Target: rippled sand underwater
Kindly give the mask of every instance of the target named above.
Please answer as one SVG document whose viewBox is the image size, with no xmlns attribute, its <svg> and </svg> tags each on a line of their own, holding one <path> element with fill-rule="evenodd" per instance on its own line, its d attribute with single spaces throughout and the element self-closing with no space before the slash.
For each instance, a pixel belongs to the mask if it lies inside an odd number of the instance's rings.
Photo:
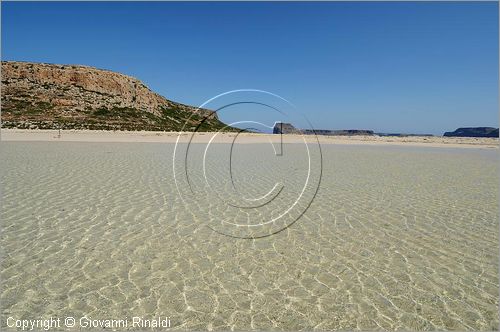
<svg viewBox="0 0 500 332">
<path fill-rule="evenodd" d="M 84 316 L 100 319 L 132 317 L 170 317 L 173 329 L 196 330 L 307 330 L 372 329 L 437 330 L 498 330 L 499 269 L 498 150 L 323 145 L 323 172 L 319 190 L 310 207 L 298 221 L 275 235 L 258 239 L 240 239 L 226 236 L 207 227 L 207 218 L 226 213 L 221 207 L 183 204 L 175 186 L 172 169 L 173 144 L 2 142 L 1 279 L 2 328 L 9 316 L 19 319 L 46 317 Z M 235 172 L 236 186 L 247 189 L 251 197 L 276 176 L 270 164 L 258 162 L 265 144 L 238 145 L 241 159 L 255 177 Z M 289 169 L 285 181 L 301 180 L 304 161 L 301 156 L 296 162 L 287 162 Z M 287 156 L 292 156 L 299 147 L 286 145 Z M 274 213 L 270 208 L 259 217 Z"/>
</svg>

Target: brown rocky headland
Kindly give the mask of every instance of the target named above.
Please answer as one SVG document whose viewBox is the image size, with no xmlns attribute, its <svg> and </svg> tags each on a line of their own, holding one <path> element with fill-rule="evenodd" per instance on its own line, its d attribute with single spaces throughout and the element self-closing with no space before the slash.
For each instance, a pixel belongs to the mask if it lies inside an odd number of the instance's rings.
<svg viewBox="0 0 500 332">
<path fill-rule="evenodd" d="M 215 112 L 186 105 L 172 101 L 152 91 L 138 79 L 115 72 L 79 65 L 60 65 L 39 63 L 1 61 L 1 76 L 2 128 L 35 129 L 77 129 L 110 130 L 187 131 L 216 131 L 226 126 L 218 118 Z"/>
</svg>

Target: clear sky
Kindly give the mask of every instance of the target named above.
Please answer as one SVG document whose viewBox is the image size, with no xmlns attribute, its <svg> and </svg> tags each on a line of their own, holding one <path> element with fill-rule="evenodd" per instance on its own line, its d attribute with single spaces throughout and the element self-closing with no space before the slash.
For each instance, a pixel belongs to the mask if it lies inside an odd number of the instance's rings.
<svg viewBox="0 0 500 332">
<path fill-rule="evenodd" d="M 498 126 L 498 2 L 461 3 L 457 2 L 369 3 L 365 2 L 267 3 L 221 3 L 112 2 L 60 3 L 2 2 L 2 59 L 67 64 L 83 64 L 111 70 L 137 77 L 155 91 L 170 99 L 197 106 L 215 95 L 230 90 L 244 88 L 262 89 L 278 94 L 294 103 L 316 129 L 372 129 L 379 132 L 441 133 L 463 126 Z M 228 115 L 225 121 L 235 121 Z"/>
</svg>

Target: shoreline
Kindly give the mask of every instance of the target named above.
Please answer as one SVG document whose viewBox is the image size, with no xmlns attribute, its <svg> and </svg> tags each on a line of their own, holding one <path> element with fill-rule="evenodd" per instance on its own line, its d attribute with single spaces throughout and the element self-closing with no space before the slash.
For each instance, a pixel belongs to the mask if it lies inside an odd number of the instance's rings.
<svg viewBox="0 0 500 332">
<path fill-rule="evenodd" d="M 109 143 L 116 142 L 131 143 L 135 142 L 150 143 L 176 143 L 179 132 L 128 131 L 68 130 L 60 130 L 60 137 L 58 130 L 5 129 L 4 129 L 0 130 L 0 140 L 5 142 L 24 141 L 59 142 L 96 142 Z M 388 136 L 328 136 L 298 135 L 288 134 L 283 136 L 283 143 L 303 143 L 304 139 L 309 143 L 314 143 L 317 137 L 320 144 L 365 145 L 389 145 L 412 146 L 442 147 L 479 148 L 498 149 L 500 145 L 499 138 L 450 137 L 434 136 L 408 136 L 404 137 Z M 212 143 L 232 143 L 237 135 L 236 143 L 241 144 L 266 143 L 279 143 L 281 135 L 272 134 L 245 133 L 219 133 Z M 211 132 L 199 132 L 194 135 L 192 143 L 208 143 L 215 133 Z M 183 132 L 181 142 L 188 142 L 191 132 Z"/>
</svg>

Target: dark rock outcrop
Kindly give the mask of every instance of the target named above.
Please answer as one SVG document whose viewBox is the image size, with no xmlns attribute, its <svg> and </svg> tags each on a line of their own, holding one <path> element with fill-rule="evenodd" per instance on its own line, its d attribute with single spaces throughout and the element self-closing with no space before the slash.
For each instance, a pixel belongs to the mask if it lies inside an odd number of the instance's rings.
<svg viewBox="0 0 500 332">
<path fill-rule="evenodd" d="M 447 137 L 499 137 L 499 130 L 498 128 L 488 127 L 470 127 L 468 128 L 459 128 L 456 130 L 452 132 L 445 132 L 443 136 Z"/>
<path fill-rule="evenodd" d="M 301 134 L 301 131 L 293 126 L 292 124 L 288 123 L 276 122 L 273 128 L 273 134 Z"/>
<path fill-rule="evenodd" d="M 2 110 L 2 127 L 40 129 L 93 129 L 181 131 L 186 123 L 185 131 L 194 130 L 201 122 L 200 131 L 217 130 L 225 126 L 217 117 L 215 112 L 178 103 L 171 101 L 152 91 L 138 79 L 115 72 L 80 65 L 61 65 L 21 62 L 2 62 L 1 92 Z"/>
</svg>

